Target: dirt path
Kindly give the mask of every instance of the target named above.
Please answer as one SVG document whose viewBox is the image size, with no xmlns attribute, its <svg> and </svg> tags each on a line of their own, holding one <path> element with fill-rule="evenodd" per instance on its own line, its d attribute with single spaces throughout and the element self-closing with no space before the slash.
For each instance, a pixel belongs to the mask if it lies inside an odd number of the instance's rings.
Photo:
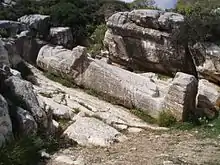
<svg viewBox="0 0 220 165">
<path fill-rule="evenodd" d="M 123 143 L 119 143 L 112 146 L 108 148 L 99 148 L 95 147 L 89 148 L 79 147 L 72 149 L 68 149 L 61 152 L 74 158 L 80 157 L 86 165 L 220 165 L 220 141 L 217 139 L 197 139 L 194 135 L 189 132 L 176 131 L 171 133 L 169 132 L 164 132 L 162 133 L 149 131 L 145 131 L 138 134 L 128 135 L 129 139 Z M 83 165 L 82 161 L 80 164 Z"/>
</svg>

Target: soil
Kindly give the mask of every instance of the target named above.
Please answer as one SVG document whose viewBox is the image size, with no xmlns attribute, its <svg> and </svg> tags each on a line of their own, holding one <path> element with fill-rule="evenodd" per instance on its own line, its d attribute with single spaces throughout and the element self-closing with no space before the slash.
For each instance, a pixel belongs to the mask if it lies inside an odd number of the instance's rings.
<svg viewBox="0 0 220 165">
<path fill-rule="evenodd" d="M 220 165 L 220 139 L 198 138 L 194 132 L 184 131 L 160 132 L 144 131 L 140 133 L 130 134 L 127 135 L 129 139 L 122 143 L 118 143 L 113 145 L 108 148 L 90 147 L 91 148 L 78 146 L 78 147 L 66 150 L 64 154 L 74 155 L 78 157 L 83 157 L 83 162 L 87 165 Z"/>
</svg>

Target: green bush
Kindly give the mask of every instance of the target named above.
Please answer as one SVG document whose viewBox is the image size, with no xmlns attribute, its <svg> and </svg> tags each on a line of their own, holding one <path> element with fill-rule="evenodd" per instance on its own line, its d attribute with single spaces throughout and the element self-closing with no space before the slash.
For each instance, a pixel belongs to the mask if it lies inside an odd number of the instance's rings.
<svg viewBox="0 0 220 165">
<path fill-rule="evenodd" d="M 103 42 L 105 35 L 105 31 L 106 33 L 107 28 L 105 24 L 102 24 L 98 26 L 97 27 L 93 33 L 90 38 L 92 44 L 91 44 L 89 48 L 89 52 L 94 56 L 100 53 L 100 52 L 103 48 L 104 47 Z"/>
<path fill-rule="evenodd" d="M 3 29 L 0 28 L 0 37 L 5 38 L 9 37 L 7 30 Z"/>
<path fill-rule="evenodd" d="M 157 121 L 159 126 L 165 127 L 169 127 L 174 125 L 174 123 L 175 125 L 177 121 L 176 119 L 171 112 L 172 111 L 167 110 L 165 111 L 163 111 L 159 114 L 158 121 Z"/>
<path fill-rule="evenodd" d="M 36 136 L 26 136 L 19 139 L 15 139 L 14 142 L 11 143 L 7 145 L 0 149 L 0 165 L 30 165 L 35 164 L 40 161 L 40 156 L 39 151 L 43 149 L 49 149 L 46 151 L 51 151 L 53 150 L 58 146 L 56 140 L 50 137 L 51 138 L 43 138 Z"/>
</svg>

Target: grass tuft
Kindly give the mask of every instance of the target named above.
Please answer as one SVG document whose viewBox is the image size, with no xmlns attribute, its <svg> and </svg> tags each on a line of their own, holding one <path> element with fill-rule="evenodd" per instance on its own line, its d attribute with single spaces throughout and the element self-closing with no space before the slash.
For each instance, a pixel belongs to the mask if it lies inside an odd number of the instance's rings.
<svg viewBox="0 0 220 165">
<path fill-rule="evenodd" d="M 63 78 L 54 74 L 49 72 L 45 72 L 44 75 L 45 76 L 49 79 L 53 81 L 57 82 L 69 88 L 76 88 L 76 85 L 66 78 Z"/>
<path fill-rule="evenodd" d="M 174 117 L 172 113 L 168 110 L 164 111 L 162 111 L 159 115 L 158 119 L 157 120 L 159 126 L 164 127 L 169 127 L 175 125 L 177 122 L 176 118 Z"/>
<path fill-rule="evenodd" d="M 156 124 L 157 123 L 156 119 L 152 118 L 147 112 L 137 108 L 129 110 L 135 115 L 144 121 L 151 124 Z"/>
</svg>

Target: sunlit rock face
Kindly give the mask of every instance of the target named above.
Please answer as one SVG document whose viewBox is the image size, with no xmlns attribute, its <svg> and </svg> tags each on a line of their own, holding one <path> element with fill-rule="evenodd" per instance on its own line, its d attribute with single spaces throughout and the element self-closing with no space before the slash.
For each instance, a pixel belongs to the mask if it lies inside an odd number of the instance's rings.
<svg viewBox="0 0 220 165">
<path fill-rule="evenodd" d="M 106 33 L 104 43 L 106 47 L 109 51 L 109 58 L 114 62 L 135 70 L 158 72 L 172 75 L 174 73 L 181 71 L 185 71 L 186 67 L 185 68 L 186 63 L 185 54 L 184 50 L 180 46 L 178 49 L 173 47 L 171 43 L 171 38 L 172 32 L 174 32 L 184 20 L 183 16 L 179 14 L 170 12 L 165 12 L 157 10 L 134 10 L 130 12 L 120 12 L 115 14 L 109 18 L 107 23 L 108 29 Z M 192 70 L 190 67 L 186 69 Z"/>
</svg>

